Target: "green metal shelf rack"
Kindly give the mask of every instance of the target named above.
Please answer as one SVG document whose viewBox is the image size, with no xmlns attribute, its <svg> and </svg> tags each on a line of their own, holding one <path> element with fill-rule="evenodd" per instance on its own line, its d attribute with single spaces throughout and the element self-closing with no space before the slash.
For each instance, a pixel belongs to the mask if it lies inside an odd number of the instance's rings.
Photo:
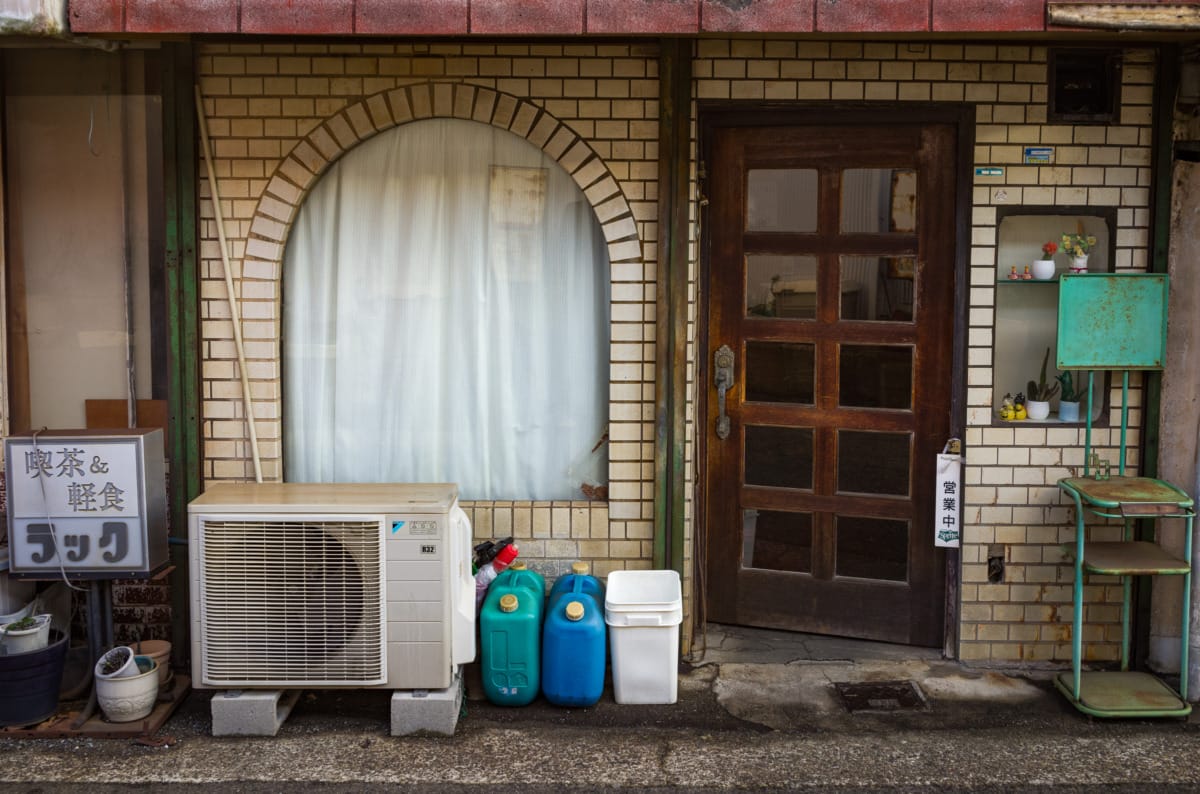
<svg viewBox="0 0 1200 794">
<path fill-rule="evenodd" d="M 1187 683 L 1192 535 L 1195 512 L 1193 499 L 1177 486 L 1156 478 L 1125 475 L 1130 370 L 1160 370 L 1165 359 L 1167 276 L 1159 274 L 1103 274 L 1064 275 L 1060 281 L 1057 366 L 1064 370 L 1088 370 L 1088 406 L 1092 405 L 1096 370 L 1119 370 L 1122 374 L 1121 417 L 1118 472 L 1110 476 L 1110 465 L 1091 453 L 1091 410 L 1087 411 L 1083 476 L 1059 479 L 1059 489 L 1075 502 L 1075 541 L 1064 547 L 1074 562 L 1071 670 L 1055 676 L 1054 684 L 1078 710 L 1097 717 L 1180 717 L 1188 715 Z M 1184 577 L 1180 654 L 1181 684 L 1177 692 L 1153 674 L 1130 670 L 1132 579 L 1143 575 L 1172 575 Z M 1120 671 L 1086 671 L 1082 670 L 1083 584 L 1087 574 L 1118 576 L 1122 582 Z M 1178 518 L 1185 522 L 1185 552 L 1181 559 L 1153 543 L 1134 540 L 1133 521 Z M 1086 525 L 1088 517 L 1119 519 L 1124 523 L 1121 542 L 1089 542 Z"/>
</svg>

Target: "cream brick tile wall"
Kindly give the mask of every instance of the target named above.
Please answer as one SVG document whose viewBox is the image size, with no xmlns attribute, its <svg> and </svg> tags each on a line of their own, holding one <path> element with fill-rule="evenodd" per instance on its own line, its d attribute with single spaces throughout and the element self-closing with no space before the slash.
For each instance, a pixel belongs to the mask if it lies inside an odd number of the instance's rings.
<svg viewBox="0 0 1200 794">
<path fill-rule="evenodd" d="M 968 102 L 976 105 L 975 165 L 1003 166 L 1003 177 L 974 177 L 969 267 L 968 324 L 967 417 L 960 657 L 998 662 L 1066 661 L 1070 659 L 1071 567 L 1065 564 L 1058 545 L 1073 538 L 1073 512 L 1059 494 L 1056 479 L 1079 471 L 1083 461 L 1083 430 L 1075 427 L 1015 427 L 994 422 L 992 361 L 994 349 L 997 207 L 1020 205 L 1083 205 L 1118 208 L 1115 267 L 1119 270 L 1145 270 L 1149 235 L 1152 51 L 1126 51 L 1119 123 L 1097 126 L 1047 124 L 1046 47 L 1021 45 L 702 40 L 697 45 L 695 97 L 699 99 L 763 99 Z M 1119 587 L 1100 576 L 1088 581 L 1084 645 L 1087 659 L 1108 660 L 1117 656 Z M 1115 408 L 1092 440 L 1101 455 L 1115 461 L 1119 420 Z M 990 546 L 999 546 L 1007 559 L 1004 582 L 991 584 L 986 577 Z M 1055 146 L 1055 163 L 1043 167 L 1023 164 L 1024 146 Z M 1116 536 L 1118 526 L 1100 528 L 1095 537 Z M 1134 405 L 1140 404 L 1140 378 L 1134 378 Z M 1132 410 L 1130 424 L 1139 427 L 1140 410 Z M 1129 442 L 1137 446 L 1136 429 Z"/>
<path fill-rule="evenodd" d="M 282 241 L 314 174 L 356 141 L 415 116 L 455 116 L 503 126 L 543 147 L 575 174 L 607 229 L 635 230 L 609 240 L 613 267 L 610 483 L 609 502 L 477 502 L 468 505 L 480 539 L 512 534 L 538 568 L 556 576 L 572 559 L 590 559 L 600 575 L 619 568 L 649 567 L 652 550 L 657 131 L 656 53 L 652 47 L 615 44 L 327 44 L 323 43 L 203 44 L 198 63 L 241 304 L 257 425 L 268 478 L 281 472 L 281 390 L 278 345 Z M 992 367 L 995 333 L 996 207 L 1006 205 L 1076 204 L 1118 208 L 1116 267 L 1125 271 L 1146 269 L 1149 232 L 1150 93 L 1155 70 L 1150 51 L 1127 51 L 1120 123 L 1103 126 L 1047 125 L 1045 47 L 707 39 L 696 42 L 695 97 L 700 99 L 974 102 L 977 112 L 975 164 L 1004 166 L 1003 178 L 977 177 L 973 186 L 968 307 L 967 457 L 960 656 L 966 660 L 1061 662 L 1070 657 L 1070 575 L 1057 546 L 1071 535 L 1069 511 L 1054 482 L 1082 464 L 1082 433 L 1079 429 L 997 426 L 992 419 Z M 246 432 L 211 202 L 204 193 L 201 209 L 204 476 L 208 479 L 250 479 Z M 1088 659 L 1113 659 L 1119 630 L 1112 606 L 1121 598 L 1116 582 L 1089 580 L 1085 646 Z M 697 228 L 693 225 L 688 332 L 690 354 L 685 456 L 688 463 L 687 560 L 690 569 L 695 454 Z M 1057 159 L 1052 166 L 1025 166 L 1020 155 L 1026 145 L 1054 145 Z M 986 563 L 990 546 L 1002 546 L 1008 569 L 1003 583 L 987 582 Z M 1110 459 L 1117 434 L 1101 427 L 1094 438 Z M 685 605 L 694 591 L 690 575 L 685 578 Z"/>
<path fill-rule="evenodd" d="M 277 480 L 282 474 L 281 385 L 279 355 L 281 259 L 288 228 L 307 191 L 330 162 L 365 138 L 413 119 L 435 116 L 471 119 L 508 129 L 554 156 L 586 193 L 604 229 L 612 263 L 609 501 L 605 502 L 466 502 L 479 539 L 512 535 L 534 567 L 554 578 L 576 559 L 589 560 L 599 576 L 623 568 L 649 568 L 652 559 L 657 135 L 657 50 L 654 46 L 515 44 L 329 44 L 307 43 L 207 44 L 200 47 L 198 69 L 239 300 L 264 477 Z M 201 205 L 201 336 L 205 480 L 254 479 L 210 190 L 204 181 Z"/>
</svg>

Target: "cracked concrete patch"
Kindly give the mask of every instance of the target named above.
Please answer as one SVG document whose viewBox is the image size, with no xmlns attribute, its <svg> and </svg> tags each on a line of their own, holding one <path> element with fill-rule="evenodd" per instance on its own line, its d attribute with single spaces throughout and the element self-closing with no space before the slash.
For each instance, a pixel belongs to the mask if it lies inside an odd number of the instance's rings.
<svg viewBox="0 0 1200 794">
<path fill-rule="evenodd" d="M 808 665 L 722 664 L 714 689 L 719 704 L 737 718 L 757 723 L 778 730 L 785 730 L 805 721 L 811 721 L 814 715 L 838 713 L 842 710 L 831 685 L 834 679 L 829 677 L 831 670 L 841 674 L 853 666 L 816 664 Z"/>
<path fill-rule="evenodd" d="M 1010 702 L 1024 702 L 1046 697 L 1048 693 L 1028 680 L 989 671 L 977 676 L 953 675 L 941 677 L 931 677 L 921 682 L 921 687 L 929 698 L 944 700 L 986 700 Z"/>
<path fill-rule="evenodd" d="M 909 680 L 916 684 L 929 702 L 929 716 L 919 715 L 904 718 L 963 724 L 986 721 L 987 711 L 1001 705 L 1014 705 L 1054 697 L 1052 693 L 1027 680 L 993 671 L 973 673 L 953 662 L 914 660 L 897 662 L 884 661 L 789 664 L 721 664 L 713 689 L 719 704 L 735 717 L 779 730 L 828 729 L 845 723 L 863 725 L 862 715 L 848 715 L 833 686 L 836 681 L 848 683 Z M 883 719 L 901 719 L 899 715 L 885 715 Z"/>
</svg>

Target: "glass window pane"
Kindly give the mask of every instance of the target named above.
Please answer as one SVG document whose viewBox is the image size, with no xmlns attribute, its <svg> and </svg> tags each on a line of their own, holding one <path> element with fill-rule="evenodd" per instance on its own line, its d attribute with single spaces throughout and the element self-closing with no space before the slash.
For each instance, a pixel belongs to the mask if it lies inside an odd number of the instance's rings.
<svg viewBox="0 0 1200 794">
<path fill-rule="evenodd" d="M 747 315 L 758 316 L 812 319 L 816 317 L 816 288 L 817 258 L 813 256 L 755 255 L 746 256 L 746 289 Z"/>
<path fill-rule="evenodd" d="M 782 232 L 805 233 L 815 231 L 817 226 L 817 171 L 812 169 L 754 169 L 749 171 L 747 181 L 747 196 L 746 229 L 753 232 Z"/>
<path fill-rule="evenodd" d="M 806 513 L 745 509 L 743 513 L 743 567 L 798 572 L 811 572 L 812 543 L 812 514 Z"/>
<path fill-rule="evenodd" d="M 839 352 L 839 401 L 841 406 L 899 409 L 912 409 L 912 348 L 907 346 L 861 345 L 841 344 Z"/>
<path fill-rule="evenodd" d="M 770 426 L 747 426 L 745 442 L 745 484 L 750 485 L 804 489 L 812 489 L 813 459 L 813 429 Z"/>
<path fill-rule="evenodd" d="M 837 515 L 836 520 L 837 536 L 835 574 L 841 576 L 897 581 L 907 581 L 909 521 Z"/>
<path fill-rule="evenodd" d="M 838 492 L 845 492 L 905 496 L 909 495 L 909 481 L 911 434 L 892 432 L 838 430 Z"/>
<path fill-rule="evenodd" d="M 841 294 L 840 317 L 845 320 L 912 322 L 915 311 L 915 256 L 886 257 L 864 256 L 843 256 L 840 260 Z"/>
<path fill-rule="evenodd" d="M 814 374 L 814 346 L 810 344 L 799 344 L 749 341 L 746 347 L 746 400 L 750 401 L 813 404 Z"/>
<path fill-rule="evenodd" d="M 842 233 L 911 233 L 915 230 L 917 213 L 916 175 L 912 170 L 886 169 L 847 169 L 842 172 L 840 228 Z"/>
</svg>

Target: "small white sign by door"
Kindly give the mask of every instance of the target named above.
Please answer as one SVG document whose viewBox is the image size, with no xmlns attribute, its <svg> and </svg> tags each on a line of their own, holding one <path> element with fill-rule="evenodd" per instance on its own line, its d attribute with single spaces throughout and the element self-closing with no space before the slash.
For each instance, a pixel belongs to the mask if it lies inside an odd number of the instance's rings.
<svg viewBox="0 0 1200 794">
<path fill-rule="evenodd" d="M 960 442 L 956 439 L 952 439 L 937 457 L 934 520 L 934 539 L 936 547 L 959 548 L 961 540 L 960 516 L 961 512 L 961 465 Z"/>
</svg>

